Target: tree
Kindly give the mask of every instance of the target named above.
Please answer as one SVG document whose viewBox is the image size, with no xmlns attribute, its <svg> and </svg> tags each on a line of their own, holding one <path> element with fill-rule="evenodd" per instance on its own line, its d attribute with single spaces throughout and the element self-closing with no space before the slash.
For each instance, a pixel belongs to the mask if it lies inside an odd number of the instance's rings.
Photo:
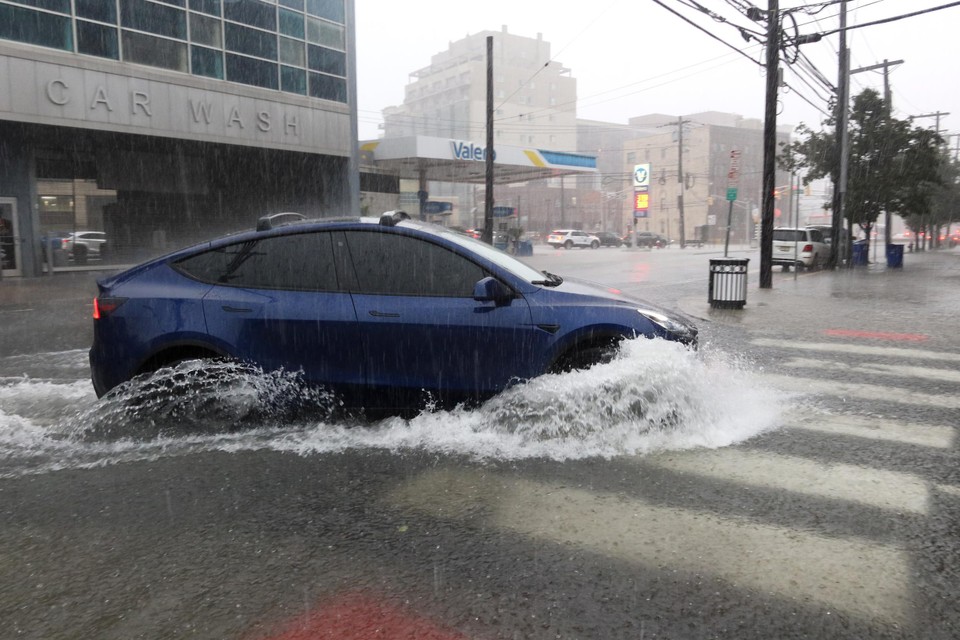
<svg viewBox="0 0 960 640">
<path fill-rule="evenodd" d="M 913 127 L 911 121 L 890 117 L 888 106 L 876 91 L 867 89 L 853 99 L 848 126 L 848 178 L 844 210 L 849 229 L 856 223 L 869 237 L 878 217 L 885 212 L 906 217 L 912 215 L 929 215 L 936 186 L 941 184 L 940 166 L 943 159 L 940 153 L 941 137 L 934 131 Z M 816 132 L 802 124 L 796 131 L 803 138 L 786 145 L 779 159 L 781 166 L 790 171 L 805 170 L 804 184 L 829 176 L 836 185 L 839 178 L 840 164 L 834 131 Z M 824 126 L 834 127 L 836 118 L 832 117 L 823 122 Z"/>
</svg>

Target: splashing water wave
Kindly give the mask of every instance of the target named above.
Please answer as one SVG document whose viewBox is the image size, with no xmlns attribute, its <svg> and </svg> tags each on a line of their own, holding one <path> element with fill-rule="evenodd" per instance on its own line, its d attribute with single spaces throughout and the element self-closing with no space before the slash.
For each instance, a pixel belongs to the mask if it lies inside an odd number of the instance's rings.
<svg viewBox="0 0 960 640">
<path fill-rule="evenodd" d="M 513 459 L 545 457 L 557 460 L 644 454 L 655 451 L 731 445 L 778 426 L 786 401 L 781 393 L 765 388 L 749 368 L 720 353 L 695 353 L 669 341 L 640 339 L 626 342 L 615 360 L 582 371 L 544 376 L 518 384 L 478 407 L 424 411 L 412 419 L 392 418 L 370 423 L 339 418 L 337 399 L 325 391 L 306 388 L 299 375 L 289 372 L 263 373 L 251 367 L 229 363 L 189 362 L 131 381 L 97 401 L 88 381 L 39 380 L 26 378 L 0 380 L 0 477 L 95 466 L 203 451 L 275 450 L 307 455 L 361 448 L 432 451 L 480 458 Z"/>
</svg>

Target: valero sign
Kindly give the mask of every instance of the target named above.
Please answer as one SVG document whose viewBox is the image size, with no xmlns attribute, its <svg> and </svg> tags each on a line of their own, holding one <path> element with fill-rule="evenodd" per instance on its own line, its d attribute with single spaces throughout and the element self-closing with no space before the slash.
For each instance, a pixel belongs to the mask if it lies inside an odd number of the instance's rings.
<svg viewBox="0 0 960 640">
<path fill-rule="evenodd" d="M 472 142 L 458 141 L 452 139 L 451 143 L 454 156 L 457 160 L 478 161 L 482 162 L 486 160 L 486 149 Z M 496 158 L 496 150 L 493 154 L 494 161 Z"/>
</svg>

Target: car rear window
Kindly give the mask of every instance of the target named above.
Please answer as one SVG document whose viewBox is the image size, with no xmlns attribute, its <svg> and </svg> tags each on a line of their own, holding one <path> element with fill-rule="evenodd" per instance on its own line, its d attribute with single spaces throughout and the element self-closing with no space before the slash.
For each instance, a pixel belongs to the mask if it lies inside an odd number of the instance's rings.
<svg viewBox="0 0 960 640">
<path fill-rule="evenodd" d="M 775 229 L 773 233 L 773 240 L 775 241 L 802 242 L 806 240 L 806 232 L 802 230 L 788 229 Z"/>
</svg>

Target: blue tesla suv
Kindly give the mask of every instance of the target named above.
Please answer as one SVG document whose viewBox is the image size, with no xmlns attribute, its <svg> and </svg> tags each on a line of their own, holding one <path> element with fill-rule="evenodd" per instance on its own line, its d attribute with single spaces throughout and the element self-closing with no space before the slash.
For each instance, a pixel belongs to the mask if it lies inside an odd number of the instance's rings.
<svg viewBox="0 0 960 640">
<path fill-rule="evenodd" d="M 583 368 L 612 357 L 620 340 L 641 336 L 671 340 L 696 347 L 697 330 L 687 319 L 610 289 L 541 272 L 503 252 L 455 231 L 409 219 L 403 212 L 389 212 L 378 218 L 308 220 L 287 213 L 261 218 L 256 230 L 228 236 L 183 249 L 100 280 L 94 306 L 94 339 L 90 354 L 92 381 L 98 396 L 137 376 L 193 359 L 225 359 L 252 364 L 265 371 L 282 370 L 300 372 L 305 382 L 334 391 L 349 408 L 414 409 L 427 399 L 445 405 L 483 401 L 517 382 L 547 373 Z"/>
</svg>

